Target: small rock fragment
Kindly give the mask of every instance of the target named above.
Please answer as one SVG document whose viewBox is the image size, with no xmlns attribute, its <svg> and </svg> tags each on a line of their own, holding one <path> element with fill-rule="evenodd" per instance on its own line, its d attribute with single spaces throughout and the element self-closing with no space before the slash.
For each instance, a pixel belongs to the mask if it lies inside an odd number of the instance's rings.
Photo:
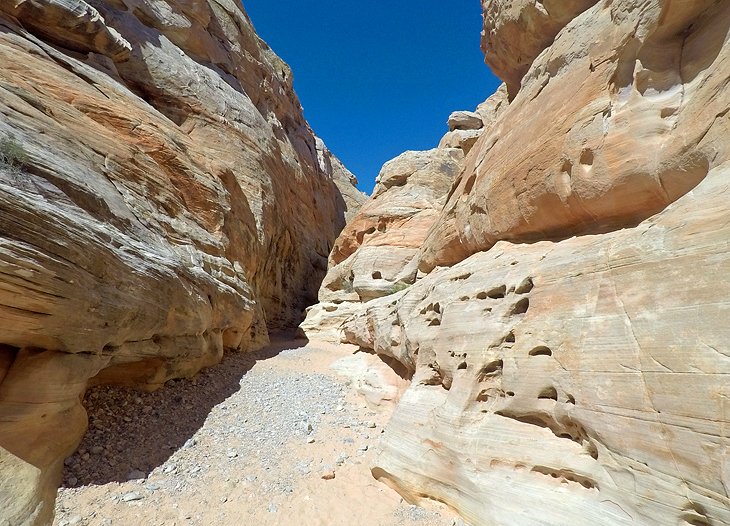
<svg viewBox="0 0 730 526">
<path fill-rule="evenodd" d="M 335 471 L 333 470 L 326 470 L 321 473 L 321 478 L 325 480 L 331 480 L 335 478 Z"/>
<path fill-rule="evenodd" d="M 138 492 L 130 492 L 125 494 L 120 498 L 124 502 L 129 502 L 141 500 L 145 497 L 140 493 Z"/>
</svg>

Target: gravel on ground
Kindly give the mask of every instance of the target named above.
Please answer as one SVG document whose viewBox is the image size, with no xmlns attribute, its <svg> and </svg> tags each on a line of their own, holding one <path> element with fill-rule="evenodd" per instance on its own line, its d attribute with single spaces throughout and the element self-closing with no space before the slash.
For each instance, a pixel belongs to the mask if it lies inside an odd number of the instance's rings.
<svg viewBox="0 0 730 526">
<path fill-rule="evenodd" d="M 355 348 L 280 339 L 258 353 L 228 353 L 221 364 L 203 371 L 196 378 L 171 381 L 157 392 L 147 393 L 120 387 L 98 387 L 90 390 L 83 401 L 89 414 L 89 430 L 75 454 L 66 459 L 63 483 L 56 505 L 55 526 L 217 525 L 346 526 L 450 526 L 464 524 L 440 504 L 425 509 L 407 504 L 392 490 L 373 479 L 369 469 L 378 450 L 379 437 L 389 417 L 388 410 L 368 407 L 354 392 L 347 378 L 338 377 L 328 365 L 351 352 Z"/>
</svg>

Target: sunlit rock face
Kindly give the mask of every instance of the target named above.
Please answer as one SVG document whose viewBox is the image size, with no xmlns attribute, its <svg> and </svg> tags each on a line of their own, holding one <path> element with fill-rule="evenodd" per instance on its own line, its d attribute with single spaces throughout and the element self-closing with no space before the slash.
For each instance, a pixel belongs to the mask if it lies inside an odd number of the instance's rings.
<svg viewBox="0 0 730 526">
<path fill-rule="evenodd" d="M 424 246 L 420 268 L 425 271 L 462 260 L 473 253 L 489 249 L 496 241 L 530 242 L 631 227 L 658 212 L 696 186 L 723 159 L 724 144 L 715 145 L 725 129 L 723 115 L 727 108 L 725 38 L 727 34 L 722 7 L 710 2 L 602 1 L 572 20 L 537 57 L 521 81 L 522 87 L 490 132 L 483 134 L 466 161 L 465 171 Z M 500 11 L 491 14 L 499 21 Z"/>
<path fill-rule="evenodd" d="M 386 163 L 379 174 L 372 196 L 350 221 L 337 239 L 329 258 L 329 269 L 319 292 L 319 303 L 308 309 L 306 319 L 300 326 L 306 337 L 338 343 L 343 335 L 343 324 L 349 317 L 362 311 L 365 302 L 397 292 L 414 283 L 418 276 L 419 254 L 425 240 L 438 219 L 445 202 L 463 170 L 465 157 L 480 137 L 491 129 L 497 118 L 507 108 L 507 93 L 504 85 L 473 111 L 458 111 L 449 116 L 447 123 L 449 130 L 442 138 L 437 148 L 425 151 L 409 151 Z"/>
<path fill-rule="evenodd" d="M 0 4 L 0 140 L 11 138 L 24 150 L 25 160 L 0 166 L 0 488 L 0 523 L 41 524 L 48 522 L 64 456 L 73 450 L 86 427 L 86 416 L 78 400 L 89 383 L 116 382 L 153 388 L 173 377 L 188 376 L 220 359 L 223 349 L 253 349 L 267 342 L 267 330 L 298 324 L 303 308 L 314 301 L 334 240 L 363 197 L 352 185 L 354 178 L 311 132 L 292 87 L 292 72 L 257 35 L 238 2 L 122 0 L 95 1 L 23 0 Z"/>
<path fill-rule="evenodd" d="M 407 152 L 386 164 L 378 176 L 372 197 L 347 225 L 335 244 L 330 257 L 330 267 L 319 292 L 320 303 L 308 309 L 307 318 L 301 327 L 308 337 L 339 342 L 342 322 L 369 300 L 391 294 L 406 287 L 416 279 L 417 262 L 414 258 L 444 204 L 446 195 L 461 169 L 464 157 L 463 150 L 456 148 L 443 148 L 420 152 Z"/>
<path fill-rule="evenodd" d="M 506 82 L 508 104 L 479 135 L 416 257 L 419 272 L 410 287 L 366 302 L 348 304 L 351 313 L 339 326 L 343 339 L 398 362 L 401 374 L 411 382 L 387 428 L 373 473 L 413 502 L 430 497 L 454 507 L 472 525 L 644 524 L 715 525 L 730 523 L 730 447 L 728 311 L 730 260 L 727 253 L 730 183 L 730 89 L 729 3 L 618 0 L 595 2 L 484 2 L 487 61 Z"/>
</svg>

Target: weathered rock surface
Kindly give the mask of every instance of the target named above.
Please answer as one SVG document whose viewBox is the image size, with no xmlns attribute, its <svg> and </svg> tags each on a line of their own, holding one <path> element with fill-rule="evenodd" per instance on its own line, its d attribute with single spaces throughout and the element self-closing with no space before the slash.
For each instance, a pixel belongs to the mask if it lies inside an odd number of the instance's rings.
<svg viewBox="0 0 730 526">
<path fill-rule="evenodd" d="M 300 326 L 306 334 L 315 333 L 320 340 L 340 341 L 340 323 L 361 309 L 361 302 L 391 294 L 416 281 L 417 263 L 414 259 L 429 230 L 437 218 L 448 192 L 462 167 L 464 155 L 462 150 L 449 148 L 417 152 L 407 152 L 385 164 L 377 179 L 372 197 L 360 210 L 353 220 L 348 223 L 335 245 L 330 256 L 330 267 L 319 292 L 319 304 L 308 309 L 307 320 Z"/>
<path fill-rule="evenodd" d="M 384 436 L 383 451 L 372 471 L 412 502 L 429 497 L 449 504 L 472 524 L 720 525 L 730 523 L 730 424 L 727 407 L 730 354 L 727 331 L 730 216 L 726 204 L 730 189 L 730 44 L 730 5 L 726 2 L 666 2 L 647 0 L 619 0 L 611 2 L 484 2 L 488 62 L 506 82 L 511 100 L 485 129 L 465 159 L 465 166 L 417 256 L 420 278 L 403 291 L 348 307 L 353 314 L 341 323 L 344 339 L 398 362 L 401 375 L 411 381 Z"/>
<path fill-rule="evenodd" d="M 157 1 L 139 0 L 28 0 L 3 3 L 0 9 L 0 138 L 13 135 L 28 157 L 21 171 L 0 166 L 0 513 L 0 524 L 42 524 L 48 521 L 63 458 L 75 448 L 87 424 L 79 399 L 89 383 L 126 383 L 154 388 L 172 377 L 187 376 L 219 360 L 224 349 L 253 349 L 267 342 L 267 330 L 299 322 L 301 310 L 316 299 L 318 280 L 324 275 L 333 241 L 359 198 L 350 175 L 310 130 L 293 89 L 291 71 L 257 36 L 247 16 L 234 0 Z"/>
<path fill-rule="evenodd" d="M 548 47 L 563 28 L 578 15 L 597 3 L 597 0 L 481 0 L 483 14 L 484 28 L 482 34 L 482 49 L 485 54 L 486 62 L 497 76 L 504 80 L 512 98 L 519 92 L 522 79 L 540 53 Z"/>
<path fill-rule="evenodd" d="M 730 520 L 730 441 L 727 406 L 730 351 L 727 326 L 729 287 L 724 277 L 730 272 L 730 262 L 725 245 L 730 217 L 724 203 L 730 189 L 730 163 L 714 168 L 700 186 L 657 216 L 636 227 L 600 236 L 582 236 L 555 243 L 546 241 L 524 246 L 501 241 L 488 252 L 478 253 L 448 269 L 438 269 L 403 292 L 365 304 L 366 314 L 345 323 L 348 340 L 399 360 L 412 381 L 384 435 L 383 452 L 372 471 L 414 503 L 424 495 L 450 504 L 472 524 L 645 524 L 727 524 Z"/>
<path fill-rule="evenodd" d="M 491 129 L 501 112 L 505 110 L 508 104 L 508 97 L 506 86 L 502 85 L 495 93 L 477 107 L 476 111 L 459 111 L 452 113 L 447 122 L 449 130 L 440 141 L 439 148 L 460 148 L 466 156 L 478 140 L 486 131 Z"/>
<path fill-rule="evenodd" d="M 491 130 L 480 138 L 458 184 L 424 246 L 421 270 L 453 264 L 476 252 L 489 249 L 497 240 L 528 242 L 635 226 L 692 189 L 717 162 L 717 149 L 725 130 L 723 116 L 728 106 L 726 92 L 726 68 L 727 6 L 706 2 L 624 1 L 598 4 L 578 17 L 558 34 L 553 44 L 543 51 L 522 80 L 522 88 Z M 492 14 L 499 20 L 501 10 Z"/>
<path fill-rule="evenodd" d="M 482 128 L 483 124 L 481 116 L 475 112 L 461 110 L 452 113 L 449 117 L 447 123 L 450 131 L 459 130 L 477 130 Z"/>
</svg>

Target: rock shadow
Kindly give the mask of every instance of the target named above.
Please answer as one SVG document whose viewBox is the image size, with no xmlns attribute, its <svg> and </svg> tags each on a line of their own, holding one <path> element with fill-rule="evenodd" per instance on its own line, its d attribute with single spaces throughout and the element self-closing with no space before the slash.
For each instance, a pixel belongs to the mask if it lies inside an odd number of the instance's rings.
<svg viewBox="0 0 730 526">
<path fill-rule="evenodd" d="M 193 378 L 168 381 L 161 389 L 149 393 L 127 387 L 111 386 L 100 386 L 89 389 L 82 402 L 89 415 L 89 427 L 76 452 L 66 459 L 61 487 L 68 488 L 145 478 L 156 468 L 162 465 L 178 450 L 192 445 L 197 431 L 202 427 L 213 407 L 219 405 L 240 389 L 240 381 L 257 362 L 275 357 L 284 350 L 302 348 L 308 343 L 289 334 L 272 335 L 272 343 L 259 351 L 251 353 L 234 352 L 226 353 L 221 363 L 203 370 Z"/>
</svg>

